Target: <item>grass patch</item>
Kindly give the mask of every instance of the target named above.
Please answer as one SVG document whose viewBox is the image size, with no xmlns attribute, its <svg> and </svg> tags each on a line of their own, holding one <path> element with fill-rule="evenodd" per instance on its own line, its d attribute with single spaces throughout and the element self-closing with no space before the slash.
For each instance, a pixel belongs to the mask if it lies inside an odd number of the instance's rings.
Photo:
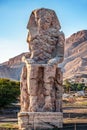
<svg viewBox="0 0 87 130">
<path fill-rule="evenodd" d="M 87 106 L 87 101 L 82 101 L 84 102 L 76 102 L 76 105 L 81 106 Z"/>
<path fill-rule="evenodd" d="M 80 97 L 76 97 L 72 99 L 69 99 L 63 100 L 63 107 L 69 107 L 67 106 L 72 107 L 87 107 L 87 98 Z"/>
<path fill-rule="evenodd" d="M 75 118 L 69 118 L 63 119 L 63 123 L 65 124 L 74 123 L 87 123 L 87 119 L 82 119 L 77 117 Z"/>
<path fill-rule="evenodd" d="M 13 130 L 13 129 L 17 130 L 18 128 L 18 124 L 16 123 L 0 123 L 0 128 L 3 128 L 9 130 Z"/>
</svg>

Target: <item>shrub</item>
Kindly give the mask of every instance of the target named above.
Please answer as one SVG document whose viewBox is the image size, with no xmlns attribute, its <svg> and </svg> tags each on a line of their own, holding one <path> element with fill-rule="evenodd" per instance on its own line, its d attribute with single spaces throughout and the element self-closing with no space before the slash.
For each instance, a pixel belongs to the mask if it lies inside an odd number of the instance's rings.
<svg viewBox="0 0 87 130">
<path fill-rule="evenodd" d="M 20 84 L 21 83 L 14 81 L 12 81 L 8 79 L 0 79 L 0 107 L 4 107 L 11 104 L 12 103 L 16 102 L 18 97 L 20 93 L 20 86 L 19 88 Z"/>
<path fill-rule="evenodd" d="M 66 92 L 70 92 L 71 84 L 69 80 L 67 79 L 66 79 L 63 84 L 64 84 L 65 93 Z"/>
</svg>

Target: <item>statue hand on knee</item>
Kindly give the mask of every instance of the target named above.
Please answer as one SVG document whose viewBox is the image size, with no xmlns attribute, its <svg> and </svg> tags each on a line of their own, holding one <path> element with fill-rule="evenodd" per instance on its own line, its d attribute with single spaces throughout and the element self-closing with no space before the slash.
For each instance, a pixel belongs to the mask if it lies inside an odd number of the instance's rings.
<svg viewBox="0 0 87 130">
<path fill-rule="evenodd" d="M 61 62 L 63 59 L 63 57 L 56 57 L 48 61 L 48 65 L 56 65 L 60 63 L 61 63 Z"/>
</svg>

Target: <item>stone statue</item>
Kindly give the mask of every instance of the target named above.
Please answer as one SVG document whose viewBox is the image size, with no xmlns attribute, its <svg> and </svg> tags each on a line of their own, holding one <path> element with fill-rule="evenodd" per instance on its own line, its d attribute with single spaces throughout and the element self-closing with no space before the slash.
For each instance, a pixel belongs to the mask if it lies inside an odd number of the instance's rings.
<svg viewBox="0 0 87 130">
<path fill-rule="evenodd" d="M 31 14 L 27 27 L 28 31 L 29 30 L 27 38 L 27 40 L 29 47 L 30 52 L 29 57 L 30 58 L 26 58 L 24 55 L 22 59 L 26 64 L 23 69 L 21 76 L 21 112 L 62 112 L 62 105 L 61 107 L 62 101 L 62 74 L 61 69 L 57 67 L 59 63 L 60 63 L 63 61 L 64 57 L 64 45 L 65 39 L 64 34 L 61 30 L 60 32 L 61 27 L 58 19 L 54 11 L 49 9 L 42 8 L 40 9 L 34 10 Z"/>
</svg>

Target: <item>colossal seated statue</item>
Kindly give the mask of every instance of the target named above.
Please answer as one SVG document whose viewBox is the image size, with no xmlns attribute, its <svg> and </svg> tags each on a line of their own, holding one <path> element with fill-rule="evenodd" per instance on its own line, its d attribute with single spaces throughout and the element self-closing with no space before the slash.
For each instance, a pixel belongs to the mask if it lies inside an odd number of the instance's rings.
<svg viewBox="0 0 87 130">
<path fill-rule="evenodd" d="M 29 49 L 30 53 L 29 54 L 29 58 L 25 56 L 23 56 L 22 61 L 26 63 L 24 67 L 23 68 L 21 76 L 21 112 L 32 112 L 29 114 L 36 112 L 34 113 L 43 112 L 62 112 L 62 73 L 60 68 L 58 68 L 58 64 L 62 62 L 64 58 L 64 45 L 65 39 L 64 34 L 61 30 L 60 32 L 61 27 L 58 19 L 54 11 L 49 9 L 42 8 L 40 9 L 34 10 L 31 14 L 27 27 L 28 31 L 29 30 L 27 38 L 28 46 L 29 44 Z M 58 117 L 61 119 L 62 116 Z"/>
</svg>

